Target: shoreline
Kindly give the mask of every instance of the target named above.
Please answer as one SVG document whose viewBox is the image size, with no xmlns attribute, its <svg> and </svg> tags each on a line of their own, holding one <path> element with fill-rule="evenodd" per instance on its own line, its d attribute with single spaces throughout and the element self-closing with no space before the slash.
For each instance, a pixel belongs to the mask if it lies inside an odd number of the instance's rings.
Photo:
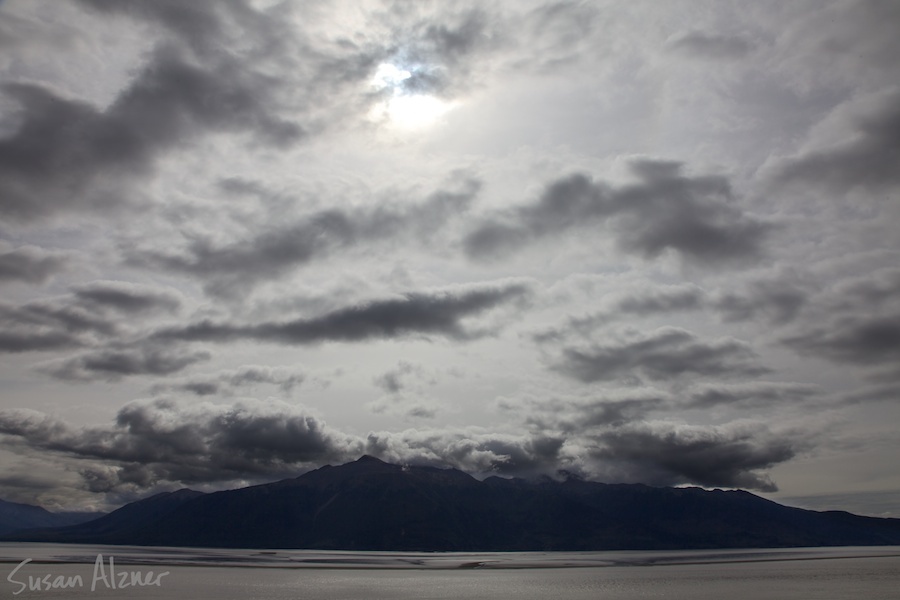
<svg viewBox="0 0 900 600">
<path fill-rule="evenodd" d="M 196 567 L 213 568 L 301 570 L 313 569 L 332 570 L 446 571 L 461 570 L 569 569 L 590 568 L 712 565 L 860 559 L 900 558 L 900 546 L 870 546 L 755 549 L 643 551 L 453 552 L 449 553 L 421 552 L 228 549 L 85 545 L 75 545 L 5 542 L 0 544 L 0 564 L 15 565 L 27 559 L 34 565 L 92 564 L 99 555 L 115 557 L 116 563 L 123 566 L 148 567 Z"/>
</svg>

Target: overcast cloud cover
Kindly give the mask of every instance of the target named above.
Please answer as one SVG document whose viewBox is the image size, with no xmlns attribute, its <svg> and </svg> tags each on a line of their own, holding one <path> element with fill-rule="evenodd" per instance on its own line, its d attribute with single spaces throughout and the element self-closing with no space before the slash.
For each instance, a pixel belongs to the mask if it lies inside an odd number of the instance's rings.
<svg viewBox="0 0 900 600">
<path fill-rule="evenodd" d="M 884 498 L 899 497 L 900 406 L 900 5 L 892 0 L 765 2 L 507 1 L 497 2 L 70 0 L 5 0 L 0 12 L 0 498 L 58 508 L 109 508 L 150 494 L 182 487 L 210 490 L 274 480 L 370 454 L 395 462 L 458 467 L 478 476 L 577 475 L 597 481 L 746 488 L 773 498 L 803 497 L 805 505 L 898 516 Z"/>
</svg>

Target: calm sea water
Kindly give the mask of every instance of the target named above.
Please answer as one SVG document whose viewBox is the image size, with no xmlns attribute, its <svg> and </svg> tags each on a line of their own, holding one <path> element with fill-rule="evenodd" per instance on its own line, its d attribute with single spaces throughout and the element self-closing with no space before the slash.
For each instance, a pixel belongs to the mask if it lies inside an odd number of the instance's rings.
<svg viewBox="0 0 900 600">
<path fill-rule="evenodd" d="M 900 547 L 711 551 L 543 553 L 426 553 L 278 551 L 122 547 L 0 543 L 0 598 L 126 598 L 145 599 L 180 598 L 225 600 L 264 599 L 448 599 L 452 598 L 517 599 L 575 598 L 612 600 L 652 598 L 738 600 L 753 598 L 863 600 L 900 599 Z"/>
</svg>

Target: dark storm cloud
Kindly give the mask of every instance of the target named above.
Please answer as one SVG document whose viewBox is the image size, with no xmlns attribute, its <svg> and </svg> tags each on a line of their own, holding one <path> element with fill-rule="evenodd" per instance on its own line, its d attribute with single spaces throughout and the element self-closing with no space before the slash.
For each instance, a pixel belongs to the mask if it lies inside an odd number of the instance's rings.
<svg viewBox="0 0 900 600">
<path fill-rule="evenodd" d="M 712 384 L 693 390 L 686 394 L 682 406 L 689 408 L 695 408 L 706 409 L 721 406 L 736 408 L 772 408 L 782 406 L 798 405 L 819 395 L 822 391 L 816 386 L 805 384 L 773 382 L 749 382 L 734 384 Z"/>
<path fill-rule="evenodd" d="M 0 433 L 6 436 L 5 443 L 84 461 L 80 470 L 86 486 L 97 492 L 108 492 L 130 487 L 146 489 L 169 481 L 185 485 L 292 476 L 310 467 L 353 460 L 365 452 L 402 464 L 430 464 L 460 468 L 473 473 L 529 476 L 556 472 L 564 439 L 557 436 L 539 435 L 523 436 L 435 430 L 410 430 L 398 433 L 372 433 L 364 440 L 332 430 L 302 407 L 278 401 L 244 401 L 227 405 L 177 403 L 165 400 L 132 402 L 121 409 L 110 426 L 78 429 L 36 411 L 0 411 Z"/>
<path fill-rule="evenodd" d="M 806 446 L 795 436 L 776 436 L 762 427 L 728 427 L 706 428 L 657 423 L 653 424 L 638 424 L 609 430 L 596 437 L 600 447 L 590 452 L 594 458 L 609 463 L 611 468 L 629 479 L 659 485 L 672 485 L 687 482 L 708 486 L 738 487 L 770 492 L 777 490 L 776 484 L 762 471 L 792 458 Z"/>
<path fill-rule="evenodd" d="M 99 281 L 88 285 L 79 287 L 74 290 L 74 295 L 77 300 L 100 308 L 109 308 L 125 314 L 136 314 L 160 311 L 175 312 L 180 306 L 180 301 L 173 293 L 131 283 L 111 281 Z"/>
<path fill-rule="evenodd" d="M 17 132 L 0 140 L 0 211 L 5 217 L 24 220 L 38 217 L 74 202 L 87 202 L 81 197 L 98 164 L 102 167 L 108 162 L 116 162 L 113 158 L 99 156 L 95 159 L 94 154 L 103 154 L 99 151 L 91 152 L 87 135 L 75 129 L 94 130 L 99 119 L 98 112 L 86 103 L 62 98 L 50 90 L 35 84 L 6 84 L 0 87 L 0 92 L 21 104 L 21 123 Z M 74 193 L 63 193 L 69 187 Z M 82 140 L 87 142 L 82 146 L 78 143 Z"/>
<path fill-rule="evenodd" d="M 300 127 L 277 116 L 275 95 L 280 82 L 268 75 L 255 71 L 252 62 L 241 62 L 224 43 L 213 52 L 193 53 L 174 42 L 160 44 L 142 69 L 108 107 L 102 110 L 90 104 L 66 97 L 43 84 L 7 81 L 0 89 L 7 98 L 19 104 L 17 131 L 0 141 L 0 214 L 15 220 L 33 220 L 56 212 L 83 209 L 112 209 L 128 203 L 128 188 L 137 177 L 151 173 L 159 156 L 167 150 L 207 132 L 247 132 L 258 142 L 282 147 L 302 137 Z M 171 22 L 201 30 L 204 26 L 184 15 L 200 15 L 204 12 L 171 4 L 126 2 L 119 9 L 155 13 L 163 11 L 183 13 Z"/>
<path fill-rule="evenodd" d="M 552 365 L 555 370 L 586 383 L 622 379 L 631 379 L 640 376 L 653 380 L 663 380 L 684 375 L 699 375 L 715 377 L 758 375 L 769 371 L 757 363 L 757 355 L 747 343 L 731 338 L 706 341 L 685 330 L 672 327 L 665 327 L 635 339 L 627 339 L 604 345 L 597 344 L 584 348 L 564 347 L 558 360 Z"/>
<path fill-rule="evenodd" d="M 485 431 L 481 428 L 457 429 L 411 429 L 401 432 L 371 432 L 364 440 L 332 430 L 301 407 L 274 400 L 220 405 L 155 400 L 134 402 L 121 408 L 113 425 L 78 429 L 36 411 L 0 411 L 0 435 L 9 449 L 37 451 L 76 462 L 67 463 L 83 477 L 85 489 L 103 493 L 152 488 L 161 484 L 214 484 L 291 476 L 302 470 L 330 462 L 346 462 L 365 452 L 396 463 L 452 466 L 471 473 L 523 476 L 552 475 L 561 471 L 591 473 L 608 482 L 641 481 L 661 485 L 691 483 L 709 485 L 746 487 L 771 491 L 775 486 L 762 471 L 790 458 L 806 446 L 799 435 L 778 437 L 759 425 L 731 425 L 705 428 L 663 423 L 622 423 L 608 420 L 568 432 L 544 431 L 515 435 Z M 630 411 L 622 401 L 618 408 Z"/>
<path fill-rule="evenodd" d="M 105 427 L 76 429 L 46 415 L 32 411 L 0 411 L 0 432 L 21 445 L 86 461 L 83 477 L 93 490 L 107 492 L 121 486 L 148 488 L 163 482 L 176 482 L 187 485 L 259 477 L 288 476 L 309 465 L 355 458 L 361 453 L 361 441 L 334 432 L 301 407 L 277 401 L 236 403 L 230 405 L 186 404 L 157 400 L 130 403 L 119 411 L 114 423 Z M 90 467 L 90 461 L 98 461 L 113 469 Z"/>
<path fill-rule="evenodd" d="M 900 376 L 899 361 L 900 353 L 900 271 L 894 267 L 875 270 L 843 280 L 821 290 L 809 299 L 809 305 L 800 319 L 793 323 L 791 329 L 779 335 L 780 342 L 801 355 L 819 357 L 836 363 L 870 367 L 866 375 L 871 380 L 882 380 Z"/>
<path fill-rule="evenodd" d="M 900 185 L 900 169 L 896 168 L 900 160 L 900 92 L 896 88 L 882 94 L 864 110 L 852 111 L 848 109 L 841 114 L 844 125 L 855 133 L 845 140 L 828 147 L 811 149 L 775 164 L 772 173 L 776 181 L 784 183 L 801 182 L 831 190 L 845 191 L 858 186 L 878 190 Z"/>
<path fill-rule="evenodd" d="M 728 36 L 698 32 L 689 32 L 676 37 L 669 42 L 668 47 L 677 52 L 696 58 L 716 60 L 729 60 L 742 58 L 751 52 L 753 45 L 744 38 L 733 36 Z"/>
<path fill-rule="evenodd" d="M 775 434 L 760 423 L 738 422 L 712 426 L 699 426 L 647 419 L 653 413 L 680 407 L 683 403 L 680 397 L 653 389 L 631 389 L 601 394 L 591 397 L 547 397 L 535 396 L 498 402 L 498 407 L 510 416 L 517 415 L 532 434 L 565 441 L 558 455 L 556 468 L 606 482 L 639 482 L 655 485 L 698 484 L 708 486 L 744 487 L 772 492 L 775 488 L 765 471 L 775 465 L 793 458 L 796 453 L 809 447 L 811 439 L 796 432 Z M 746 384 L 710 385 L 687 393 L 697 408 L 710 408 L 721 403 L 744 406 L 771 407 L 779 403 L 800 403 L 817 391 L 811 386 L 772 382 L 751 382 Z"/>
<path fill-rule="evenodd" d="M 17 353 L 21 352 L 44 351 L 66 349 L 80 345 L 79 340 L 74 336 L 63 332 L 45 331 L 41 332 L 25 331 L 0 331 L 0 352 Z"/>
<path fill-rule="evenodd" d="M 207 352 L 188 352 L 176 347 L 147 345 L 139 348 L 109 348 L 96 350 L 46 366 L 43 370 L 57 379 L 72 381 L 93 381 L 98 380 L 117 381 L 124 377 L 140 375 L 161 376 L 176 373 L 196 363 L 209 360 L 212 356 Z"/>
<path fill-rule="evenodd" d="M 185 251 L 178 253 L 165 253 L 156 251 L 132 252 L 128 262 L 134 265 L 184 273 L 207 281 L 206 291 L 219 295 L 228 295 L 239 291 L 243 293 L 252 285 L 272 278 L 340 250 L 346 251 L 364 245 L 368 251 L 375 242 L 396 242 L 402 239 L 425 243 L 449 221 L 466 211 L 481 187 L 477 181 L 466 177 L 456 189 L 442 190 L 433 193 L 422 203 L 400 206 L 387 203 L 353 209 L 331 208 L 319 211 L 288 223 L 263 228 L 250 238 L 219 246 L 209 239 L 193 236 Z"/>
<path fill-rule="evenodd" d="M 0 245 L 0 282 L 7 281 L 21 281 L 34 284 L 41 284 L 45 282 L 53 275 L 65 269 L 70 259 L 64 253 L 48 251 L 34 246 L 24 246 L 10 250 L 5 250 Z"/>
<path fill-rule="evenodd" d="M 492 461 L 490 471 L 503 475 L 521 476 L 548 470 L 558 464 L 560 450 L 565 442 L 564 438 L 552 436 L 532 436 L 523 443 L 498 439 L 483 441 L 473 450 L 480 452 L 488 452 L 497 457 Z M 453 459 L 463 461 L 469 456 L 469 449 L 454 454 Z"/>
<path fill-rule="evenodd" d="M 884 364 L 896 367 L 900 362 L 900 313 L 882 315 L 861 315 L 836 319 L 831 323 L 811 327 L 805 332 L 781 339 L 784 344 L 802 354 L 822 357 L 838 363 L 844 362 L 861 365 L 875 365 Z"/>
<path fill-rule="evenodd" d="M 0 476 L 0 485 L 4 490 L 4 500 L 9 501 L 15 501 L 16 491 L 23 490 L 33 493 L 57 488 L 59 483 L 58 479 L 26 473 L 19 473 L 19 474 Z M 28 503 L 26 499 L 22 502 Z"/>
<path fill-rule="evenodd" d="M 289 393 L 306 380 L 306 375 L 302 370 L 282 367 L 273 367 L 261 365 L 246 365 L 237 369 L 221 371 L 212 375 L 191 377 L 173 381 L 168 378 L 166 383 L 159 384 L 152 386 L 152 392 L 157 395 L 166 392 L 188 392 L 199 396 L 216 395 L 229 395 L 240 389 L 252 388 L 261 384 L 276 385 L 283 393 Z"/>
<path fill-rule="evenodd" d="M 266 322 L 253 325 L 236 325 L 206 321 L 182 327 L 165 329 L 156 332 L 153 337 L 158 340 L 226 342 L 238 340 L 251 340 L 294 345 L 304 345 L 332 341 L 358 342 L 373 339 L 391 339 L 403 337 L 437 335 L 460 341 L 472 339 L 493 333 L 493 331 L 466 327 L 462 321 L 507 304 L 526 301 L 531 292 L 530 285 L 520 282 L 509 282 L 501 284 L 463 288 L 448 291 L 427 293 L 408 293 L 398 298 L 374 301 L 352 307 L 339 309 L 317 317 L 281 322 Z"/>
<path fill-rule="evenodd" d="M 35 301 L 19 306 L 13 306 L 0 303 L 0 322 L 2 329 L 0 336 L 0 351 L 11 352 L 18 352 L 67 348 L 87 344 L 97 336 L 106 337 L 114 334 L 117 328 L 116 323 L 81 306 L 63 302 L 43 301 Z"/>
<path fill-rule="evenodd" d="M 731 424 L 707 427 L 689 426 L 664 422 L 632 422 L 628 423 L 609 423 L 566 433 L 548 431 L 514 435 L 467 430 L 409 430 L 397 433 L 371 432 L 366 439 L 365 452 L 396 463 L 452 466 L 472 473 L 522 476 L 555 475 L 561 472 L 581 474 L 607 482 L 641 482 L 653 485 L 672 485 L 693 484 L 709 486 L 739 487 L 774 492 L 777 487 L 764 471 L 792 458 L 809 447 L 808 440 L 794 432 L 775 434 L 760 424 Z"/>
<path fill-rule="evenodd" d="M 630 167 L 641 182 L 616 188 L 602 182 L 595 182 L 585 175 L 578 173 L 551 183 L 537 201 L 492 217 L 469 233 L 464 242 L 466 253 L 473 259 L 496 258 L 543 238 L 557 237 L 571 231 L 587 231 L 599 228 L 603 235 L 612 235 L 623 250 L 652 259 L 667 250 L 675 251 L 687 260 L 708 263 L 742 261 L 761 255 L 761 244 L 770 226 L 743 213 L 729 202 L 733 199 L 728 180 L 719 176 L 690 177 L 681 175 L 681 163 L 641 160 L 635 160 Z"/>
<path fill-rule="evenodd" d="M 170 291 L 149 286 L 115 281 L 97 281 L 74 289 L 73 294 L 41 300 L 35 300 L 18 306 L 0 303 L 0 352 L 18 352 L 62 349 L 80 346 L 88 346 L 117 337 L 134 325 L 134 320 L 127 317 L 139 316 L 146 317 L 158 312 L 171 312 L 179 307 L 180 301 L 177 295 Z"/>
</svg>

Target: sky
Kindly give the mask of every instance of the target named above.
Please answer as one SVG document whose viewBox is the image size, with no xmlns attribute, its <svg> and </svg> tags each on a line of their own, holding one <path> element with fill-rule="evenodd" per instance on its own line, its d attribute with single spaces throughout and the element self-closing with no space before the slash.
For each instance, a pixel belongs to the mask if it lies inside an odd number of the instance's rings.
<svg viewBox="0 0 900 600">
<path fill-rule="evenodd" d="M 0 11 L 0 498 L 58 509 L 110 509 L 154 493 L 188 487 L 206 492 L 272 481 L 369 454 L 394 463 L 455 467 L 473 474 L 745 489 L 797 505 L 900 517 L 900 86 L 900 4 L 892 1 L 503 1 L 497 2 L 349 1 L 6 0 Z"/>
</svg>

